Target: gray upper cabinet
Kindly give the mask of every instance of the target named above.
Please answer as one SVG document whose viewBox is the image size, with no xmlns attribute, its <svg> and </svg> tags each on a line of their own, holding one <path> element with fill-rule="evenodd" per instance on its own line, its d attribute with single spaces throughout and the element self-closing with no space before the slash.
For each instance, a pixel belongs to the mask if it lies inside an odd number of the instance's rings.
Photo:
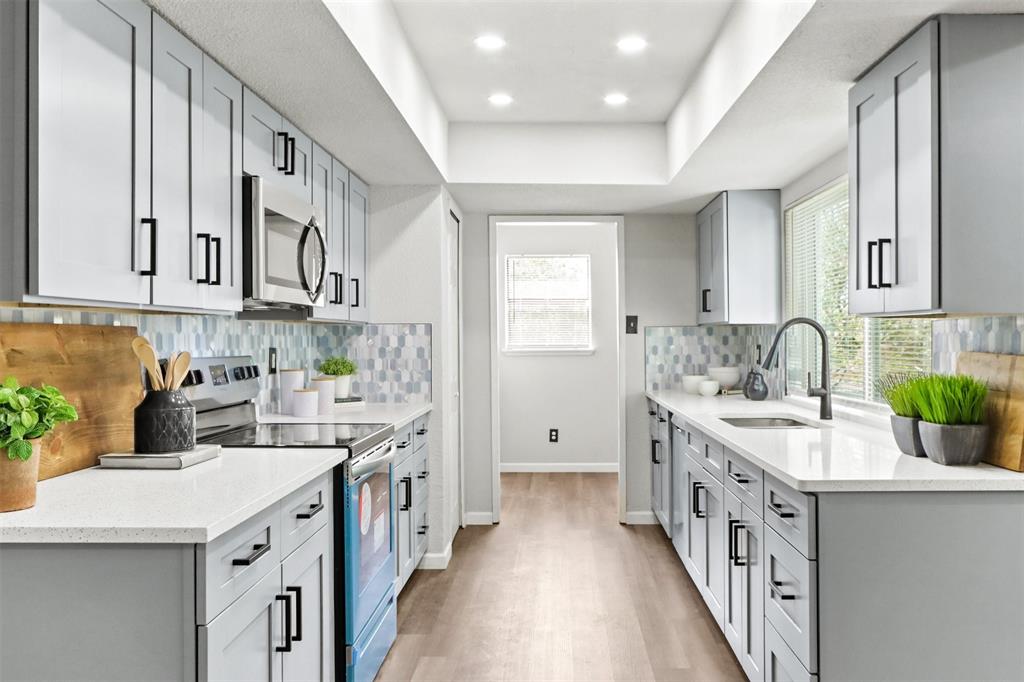
<svg viewBox="0 0 1024 682">
<path fill-rule="evenodd" d="M 286 160 L 287 168 L 284 172 L 284 183 L 287 188 L 299 197 L 309 198 L 312 192 L 313 168 L 313 144 L 310 138 L 285 119 L 282 123 L 282 130 L 287 137 L 287 145 Z"/>
<path fill-rule="evenodd" d="M 328 261 L 326 283 L 326 301 L 325 306 L 311 309 L 311 316 L 316 319 L 331 321 L 347 321 L 349 317 L 348 299 L 346 295 L 345 277 L 347 272 L 346 252 L 348 210 L 347 212 L 349 171 L 319 146 L 313 145 L 313 190 L 314 204 L 326 217 L 325 233 L 327 237 L 327 249 Z"/>
<path fill-rule="evenodd" d="M 367 287 L 367 274 L 369 211 L 369 187 L 355 175 L 350 175 L 348 208 L 349 212 L 348 267 L 350 320 L 354 321 L 367 322 L 369 318 Z"/>
<path fill-rule="evenodd" d="M 771 324 L 779 322 L 781 294 L 780 269 L 780 193 L 776 190 L 731 190 L 720 194 L 697 214 L 698 248 L 698 324 L 730 323 L 735 324 Z"/>
<path fill-rule="evenodd" d="M 288 166 L 286 161 L 287 135 L 283 130 L 283 120 L 280 114 L 268 105 L 247 87 L 243 89 L 243 169 L 246 174 L 261 177 L 272 183 L 281 183 Z"/>
<path fill-rule="evenodd" d="M 150 294 L 149 269 L 153 267 L 153 239 L 158 229 L 150 220 L 150 118 L 151 10 L 141 1 L 126 0 L 121 2 L 43 0 L 29 5 L 39 39 L 30 41 L 30 109 L 37 113 L 29 118 L 28 283 L 27 297 L 74 299 L 125 304 L 147 304 Z"/>
<path fill-rule="evenodd" d="M 1019 220 L 1024 211 L 1024 164 L 1024 126 L 1024 16 L 945 15 L 924 24 L 859 80 L 849 92 L 849 164 L 850 194 L 849 305 L 851 312 L 870 315 L 957 313 L 1017 313 L 1024 309 L 1024 272 L 1017 265 L 1024 254 L 1024 233 Z"/>
</svg>

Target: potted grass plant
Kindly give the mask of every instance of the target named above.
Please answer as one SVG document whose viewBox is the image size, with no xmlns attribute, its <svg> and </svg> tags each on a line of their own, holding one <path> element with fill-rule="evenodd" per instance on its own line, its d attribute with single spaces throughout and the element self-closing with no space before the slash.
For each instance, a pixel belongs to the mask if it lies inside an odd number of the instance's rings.
<svg viewBox="0 0 1024 682">
<path fill-rule="evenodd" d="M 44 385 L 40 388 L 22 385 L 13 377 L 7 377 L 0 388 L 0 512 L 24 509 L 34 506 L 41 453 L 41 439 L 52 431 L 59 423 L 76 421 L 79 417 L 76 410 L 56 387 Z"/>
<path fill-rule="evenodd" d="M 348 398 L 351 394 L 351 380 L 356 371 L 356 367 L 354 363 L 347 358 L 340 356 L 333 356 L 324 359 L 321 364 L 319 369 L 322 374 L 328 376 L 334 376 L 336 383 L 336 398 Z"/>
<path fill-rule="evenodd" d="M 886 375 L 879 380 L 877 386 L 880 394 L 894 412 L 890 417 L 892 430 L 898 447 L 904 454 L 923 458 L 926 454 L 921 439 L 919 426 L 921 421 L 920 412 L 914 400 L 914 385 L 926 379 L 924 375 L 917 374 L 895 373 Z"/>
<path fill-rule="evenodd" d="M 988 437 L 988 426 L 983 423 L 985 412 L 986 384 L 972 377 L 963 375 L 932 375 L 912 384 L 910 390 L 912 400 L 922 419 L 919 426 L 922 443 L 926 454 L 931 460 L 943 465 L 973 465 L 979 463 L 984 455 Z"/>
</svg>

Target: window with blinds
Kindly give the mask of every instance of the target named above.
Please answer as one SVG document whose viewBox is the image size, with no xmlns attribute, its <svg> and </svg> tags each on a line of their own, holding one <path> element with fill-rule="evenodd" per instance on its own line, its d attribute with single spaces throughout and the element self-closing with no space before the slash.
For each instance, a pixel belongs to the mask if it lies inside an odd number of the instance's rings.
<svg viewBox="0 0 1024 682">
<path fill-rule="evenodd" d="M 592 341 L 590 255 L 507 255 L 505 265 L 505 351 L 540 351 L 591 350 Z"/>
<path fill-rule="evenodd" d="M 931 370 L 932 329 L 930 320 L 916 320 L 862 318 L 848 313 L 848 185 L 845 179 L 793 205 L 785 211 L 785 307 L 787 317 L 804 316 L 818 320 L 828 332 L 830 344 L 831 380 L 834 397 L 857 401 L 882 402 L 876 387 L 876 378 L 892 372 L 926 372 Z M 803 325 L 786 332 L 786 374 L 788 391 L 798 393 L 806 392 L 809 372 L 816 386 L 820 376 L 820 350 L 816 333 Z"/>
</svg>

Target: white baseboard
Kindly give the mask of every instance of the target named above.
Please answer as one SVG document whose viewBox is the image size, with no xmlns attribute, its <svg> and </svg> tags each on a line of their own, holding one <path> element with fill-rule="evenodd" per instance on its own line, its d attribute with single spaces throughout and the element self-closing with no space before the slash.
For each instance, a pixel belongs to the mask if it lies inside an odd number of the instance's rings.
<svg viewBox="0 0 1024 682">
<path fill-rule="evenodd" d="M 649 525 L 659 523 L 653 511 L 627 511 L 626 516 L 626 525 Z"/>
<path fill-rule="evenodd" d="M 500 469 L 501 473 L 565 473 L 584 472 L 617 473 L 619 469 L 618 462 L 604 463 L 501 463 Z"/>
<path fill-rule="evenodd" d="M 426 553 L 422 558 L 417 568 L 427 570 L 443 570 L 447 568 L 452 556 L 452 543 L 450 541 L 444 551 L 439 553 Z"/>
<path fill-rule="evenodd" d="M 464 521 L 465 525 L 493 525 L 493 513 L 489 511 L 484 512 L 466 512 L 464 515 Z"/>
</svg>

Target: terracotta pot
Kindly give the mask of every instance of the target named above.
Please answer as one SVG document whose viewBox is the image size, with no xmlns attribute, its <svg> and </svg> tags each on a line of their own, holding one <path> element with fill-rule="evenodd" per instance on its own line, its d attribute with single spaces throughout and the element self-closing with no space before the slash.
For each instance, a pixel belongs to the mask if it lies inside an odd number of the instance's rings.
<svg viewBox="0 0 1024 682">
<path fill-rule="evenodd" d="M 36 494 L 41 452 L 41 439 L 35 439 L 31 441 L 32 447 L 32 456 L 27 460 L 16 459 L 11 460 L 6 450 L 0 450 L 0 512 L 14 511 L 34 507 L 36 500 Z"/>
</svg>

